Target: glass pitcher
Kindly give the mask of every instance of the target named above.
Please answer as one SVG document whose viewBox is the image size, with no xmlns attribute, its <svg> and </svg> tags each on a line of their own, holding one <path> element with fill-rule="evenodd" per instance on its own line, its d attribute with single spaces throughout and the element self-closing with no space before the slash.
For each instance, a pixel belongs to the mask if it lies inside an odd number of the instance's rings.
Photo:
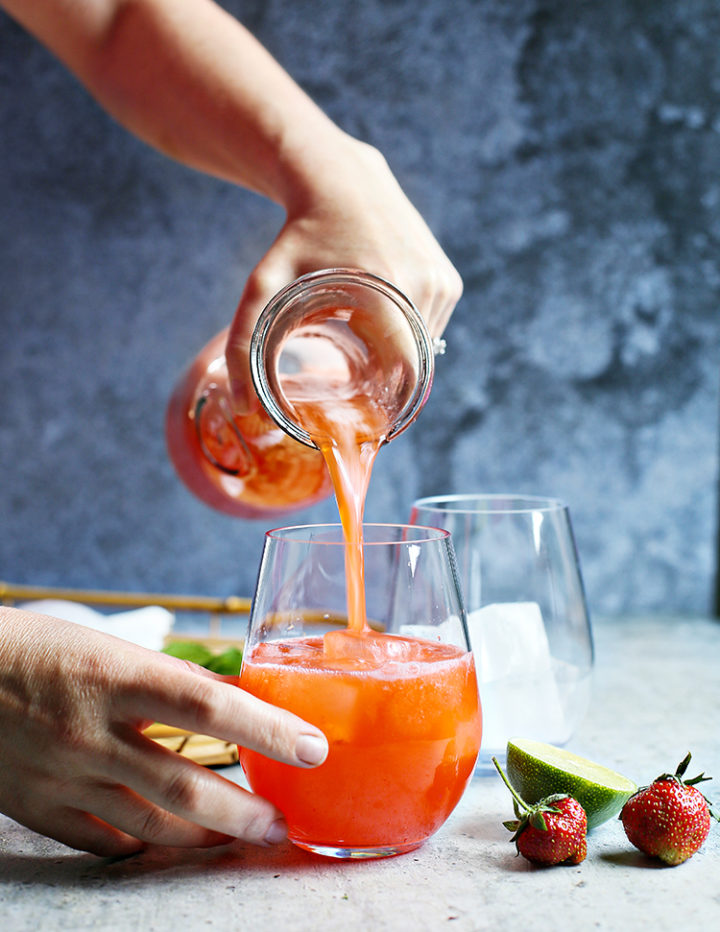
<svg viewBox="0 0 720 932">
<path fill-rule="evenodd" d="M 170 398 L 166 416 L 166 438 L 169 455 L 177 473 L 189 490 L 205 504 L 234 517 L 258 519 L 281 515 L 313 504 L 329 496 L 332 490 L 329 474 L 320 452 L 300 444 L 281 429 L 262 408 L 242 416 L 234 411 L 225 356 L 226 328 L 212 338 L 192 362 L 177 384 Z"/>
<path fill-rule="evenodd" d="M 270 301 L 256 323 L 250 347 L 250 364 L 254 387 L 264 408 L 288 434 L 306 445 L 314 446 L 307 417 L 319 401 L 325 412 L 333 408 L 356 420 L 361 408 L 348 402 L 363 398 L 365 413 L 370 407 L 374 416 L 361 423 L 355 422 L 361 441 L 363 429 L 371 429 L 383 443 L 393 439 L 414 420 L 429 396 L 434 374 L 434 346 L 423 319 L 410 300 L 391 283 L 370 273 L 345 269 L 331 269 L 309 274 L 288 285 Z M 314 420 L 313 437 L 323 436 Z"/>
<path fill-rule="evenodd" d="M 334 269 L 311 273 L 291 283 L 270 301 L 255 326 L 250 349 L 251 374 L 262 408 L 242 416 L 234 410 L 225 355 L 227 328 L 215 336 L 192 362 L 172 393 L 166 416 L 166 439 L 171 460 L 182 481 L 198 498 L 219 511 L 242 518 L 271 518 L 311 505 L 331 495 L 332 488 L 325 460 L 296 416 L 302 403 L 314 397 L 339 396 L 346 390 L 366 393 L 383 413 L 385 443 L 394 437 L 413 420 L 429 396 L 434 370 L 433 344 L 418 310 L 397 288 L 379 277 L 358 270 Z"/>
</svg>

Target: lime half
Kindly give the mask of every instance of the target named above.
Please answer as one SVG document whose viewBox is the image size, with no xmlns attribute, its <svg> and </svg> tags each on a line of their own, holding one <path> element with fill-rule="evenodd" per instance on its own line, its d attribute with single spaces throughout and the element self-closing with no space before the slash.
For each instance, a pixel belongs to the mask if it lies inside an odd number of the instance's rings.
<svg viewBox="0 0 720 932">
<path fill-rule="evenodd" d="M 576 799 L 584 807 L 588 820 L 588 829 L 592 829 L 613 817 L 620 811 L 625 802 L 638 789 L 635 783 L 618 773 L 563 749 L 537 741 L 517 738 L 508 742 L 506 768 L 508 778 L 521 797 L 528 803 L 532 804 L 547 796 L 557 793 L 566 793 Z"/>
</svg>

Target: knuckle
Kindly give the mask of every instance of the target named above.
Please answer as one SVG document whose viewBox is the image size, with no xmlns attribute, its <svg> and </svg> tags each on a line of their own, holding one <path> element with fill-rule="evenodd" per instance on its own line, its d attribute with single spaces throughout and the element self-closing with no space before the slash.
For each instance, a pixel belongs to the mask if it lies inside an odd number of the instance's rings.
<svg viewBox="0 0 720 932">
<path fill-rule="evenodd" d="M 273 754 L 280 754 L 287 755 L 291 742 L 289 737 L 287 724 L 283 715 L 277 710 L 268 708 L 264 710 L 259 722 L 258 737 L 262 745 L 262 749 Z"/>
<path fill-rule="evenodd" d="M 94 730 L 93 723 L 84 721 L 82 717 L 70 715 L 56 721 L 56 734 L 58 745 L 62 747 L 67 755 L 74 758 L 92 756 L 94 749 Z"/>
<path fill-rule="evenodd" d="M 180 814 L 192 814 L 199 810 L 201 804 L 203 792 L 201 774 L 194 773 L 194 769 L 184 769 L 172 776 L 165 785 L 163 795 L 168 811 Z"/>
<path fill-rule="evenodd" d="M 202 676 L 194 676 L 195 681 L 189 689 L 184 698 L 188 710 L 197 724 L 198 730 L 204 733 L 211 729 L 217 716 L 218 707 L 217 682 Z"/>
<path fill-rule="evenodd" d="M 152 842 L 163 838 L 171 820 L 171 815 L 166 811 L 158 807 L 153 806 L 147 811 L 141 825 L 138 837 L 145 841 Z"/>
<path fill-rule="evenodd" d="M 451 277 L 450 294 L 451 298 L 456 302 L 461 298 L 464 288 L 464 283 L 459 273 L 453 268 Z"/>
<path fill-rule="evenodd" d="M 429 262 L 424 274 L 422 284 L 422 294 L 427 299 L 432 299 L 439 289 L 440 279 L 434 266 Z"/>
<path fill-rule="evenodd" d="M 240 827 L 239 837 L 246 841 L 257 844 L 263 843 L 271 823 L 276 814 L 266 802 L 255 796 L 249 796 L 247 800 L 243 823 Z"/>
<path fill-rule="evenodd" d="M 244 292 L 244 299 L 252 303 L 259 303 L 264 301 L 277 290 L 278 284 L 276 275 L 269 269 L 268 270 L 262 264 L 254 269 L 248 278 Z"/>
<path fill-rule="evenodd" d="M 285 711 L 245 694 L 244 698 L 250 702 L 245 709 L 244 719 L 245 745 L 261 753 L 276 759 L 294 760 L 294 751 L 297 734 L 296 718 Z"/>
</svg>

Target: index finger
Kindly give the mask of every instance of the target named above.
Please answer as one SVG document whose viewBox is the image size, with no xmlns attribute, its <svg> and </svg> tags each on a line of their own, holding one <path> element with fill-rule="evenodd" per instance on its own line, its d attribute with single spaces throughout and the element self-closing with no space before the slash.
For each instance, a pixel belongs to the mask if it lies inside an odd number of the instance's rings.
<svg viewBox="0 0 720 932">
<path fill-rule="evenodd" d="M 290 712 L 262 701 L 234 685 L 174 664 L 149 664 L 141 680 L 125 693 L 123 715 L 141 720 L 153 720 L 241 745 L 279 761 L 301 767 L 316 766 L 327 757 L 327 740 L 319 729 Z"/>
<path fill-rule="evenodd" d="M 252 384 L 249 357 L 251 340 L 257 319 L 267 303 L 293 276 L 291 270 L 275 263 L 269 271 L 264 266 L 256 268 L 248 278 L 237 309 L 229 329 L 225 352 L 232 394 L 236 409 L 240 413 L 248 413 L 260 406 Z"/>
</svg>

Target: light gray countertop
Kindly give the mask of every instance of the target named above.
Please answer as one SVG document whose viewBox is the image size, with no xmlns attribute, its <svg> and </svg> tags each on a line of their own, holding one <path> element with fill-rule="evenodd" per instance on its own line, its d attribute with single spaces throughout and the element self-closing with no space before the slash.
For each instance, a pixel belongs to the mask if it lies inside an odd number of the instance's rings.
<svg viewBox="0 0 720 932">
<path fill-rule="evenodd" d="M 617 819 L 605 824 L 589 835 L 587 860 L 573 867 L 537 868 L 516 855 L 502 820 L 512 817 L 509 795 L 496 776 L 476 776 L 449 822 L 421 849 L 397 858 L 373 862 L 332 862 L 305 853 L 288 844 L 276 849 L 258 849 L 238 843 L 210 851 L 155 849 L 125 861 L 107 861 L 72 851 L 0 816 L 0 914 L 3 930 L 128 930 L 280 929 L 503 930 L 618 930 L 720 927 L 720 825 L 714 823 L 705 845 L 692 859 L 673 869 L 646 858 L 629 844 Z M 701 619 L 643 618 L 595 620 L 597 664 L 591 710 L 570 748 L 622 772 L 642 784 L 675 765 L 691 749 L 693 773 L 703 770 L 716 778 L 704 791 L 720 804 L 720 622 Z M 225 775 L 241 781 L 240 768 L 226 768 Z"/>
</svg>

